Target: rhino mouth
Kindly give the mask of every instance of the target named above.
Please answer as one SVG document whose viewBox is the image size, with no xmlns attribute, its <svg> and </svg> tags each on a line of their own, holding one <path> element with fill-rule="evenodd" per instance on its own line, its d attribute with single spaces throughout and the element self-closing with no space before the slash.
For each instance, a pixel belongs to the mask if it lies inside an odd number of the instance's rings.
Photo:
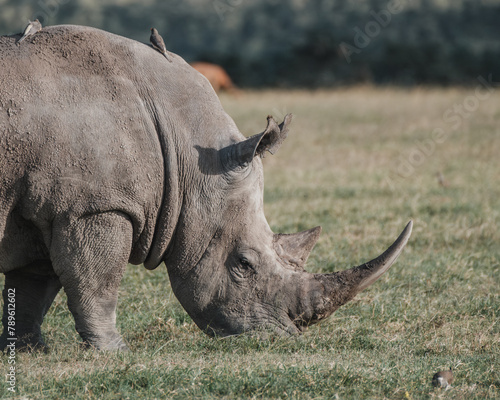
<svg viewBox="0 0 500 400">
<path fill-rule="evenodd" d="M 307 323 L 301 318 L 295 318 L 289 310 L 270 305 L 266 305 L 262 306 L 257 306 L 257 311 L 252 319 L 245 330 L 249 332 L 260 332 L 262 331 L 272 335 L 273 334 L 280 336 L 294 336 L 307 330 Z"/>
<path fill-rule="evenodd" d="M 263 317 L 266 319 L 266 323 L 262 324 L 255 323 L 254 328 L 250 328 L 249 330 L 258 331 L 262 330 L 282 336 L 294 336 L 306 332 L 311 323 L 307 321 L 301 316 L 298 317 L 289 310 L 282 310 L 277 315 L 275 307 L 269 307 L 261 318 L 261 322 Z"/>
<path fill-rule="evenodd" d="M 300 325 L 296 325 L 290 318 L 287 322 L 279 321 L 268 321 L 264 324 L 261 324 L 251 328 L 250 328 L 243 332 L 251 335 L 255 335 L 263 339 L 267 339 L 273 336 L 286 337 L 290 337 L 295 336 L 304 332 L 307 330 L 307 326 Z"/>
<path fill-rule="evenodd" d="M 280 336 L 294 336 L 302 333 L 307 330 L 307 326 L 298 321 L 294 321 L 289 315 L 286 322 L 282 321 L 274 321 L 270 323 L 267 329 L 272 331 Z"/>
<path fill-rule="evenodd" d="M 215 337 L 226 337 L 237 336 L 245 334 L 255 335 L 262 338 L 267 338 L 274 335 L 281 336 L 294 336 L 307 330 L 307 326 L 304 320 L 295 319 L 284 310 L 278 314 L 276 308 L 259 306 L 250 313 L 246 313 L 245 318 L 238 318 L 233 315 L 220 315 L 218 319 L 217 323 L 213 320 L 204 326 L 203 331 L 210 336 Z M 241 323 L 235 323 L 235 321 L 241 321 Z"/>
</svg>

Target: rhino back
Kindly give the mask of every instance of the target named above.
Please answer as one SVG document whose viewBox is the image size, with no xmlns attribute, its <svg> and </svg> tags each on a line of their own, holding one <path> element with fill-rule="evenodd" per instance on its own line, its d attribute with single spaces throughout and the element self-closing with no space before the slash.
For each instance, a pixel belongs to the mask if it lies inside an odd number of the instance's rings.
<svg viewBox="0 0 500 400">
<path fill-rule="evenodd" d="M 188 140 L 194 126 L 204 125 L 200 118 L 214 101 L 208 86 L 193 73 L 190 67 L 178 57 L 172 65 L 146 45 L 92 28 L 69 26 L 48 27 L 20 46 L 16 46 L 14 37 L 0 37 L 0 88 L 0 167 L 1 173 L 0 204 L 0 232 L 5 232 L 0 241 L 0 256 L 5 255 L 0 270 L 12 268 L 18 253 L 23 255 L 21 263 L 28 257 L 40 257 L 50 245 L 51 230 L 54 219 L 116 210 L 127 215 L 133 223 L 135 248 L 131 257 L 133 262 L 143 262 L 152 246 L 157 222 L 162 212 L 172 218 L 176 214 L 162 208 L 175 206 L 177 178 L 178 171 L 167 170 L 166 165 L 174 166 L 172 160 L 165 161 L 166 153 L 172 153 L 179 142 Z M 207 99 L 195 102 L 192 92 Z M 197 117 L 192 117 L 186 126 L 186 111 Z M 164 221 L 173 233 L 173 221 Z M 164 233 L 162 247 L 171 235 Z M 30 243 L 31 251 L 18 243 Z M 13 252 L 13 242 L 22 247 Z"/>
</svg>

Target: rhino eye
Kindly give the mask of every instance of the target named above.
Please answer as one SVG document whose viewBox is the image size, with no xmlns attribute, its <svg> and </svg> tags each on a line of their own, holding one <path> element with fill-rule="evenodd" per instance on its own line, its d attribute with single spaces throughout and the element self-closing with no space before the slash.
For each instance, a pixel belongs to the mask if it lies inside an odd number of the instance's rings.
<svg viewBox="0 0 500 400">
<path fill-rule="evenodd" d="M 240 264 L 243 268 L 248 269 L 253 269 L 253 265 L 251 263 L 247 258 L 243 257 L 241 257 L 240 260 Z"/>
</svg>

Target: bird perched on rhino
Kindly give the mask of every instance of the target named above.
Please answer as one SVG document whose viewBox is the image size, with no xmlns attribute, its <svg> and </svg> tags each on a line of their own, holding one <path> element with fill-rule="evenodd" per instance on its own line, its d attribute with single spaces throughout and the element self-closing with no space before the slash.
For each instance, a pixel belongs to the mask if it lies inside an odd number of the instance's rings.
<svg viewBox="0 0 500 400">
<path fill-rule="evenodd" d="M 28 37 L 33 35 L 40 31 L 42 28 L 42 26 L 38 19 L 33 20 L 35 21 L 29 21 L 29 23 L 26 27 L 24 31 L 22 36 L 17 42 L 18 45 Z"/>
<path fill-rule="evenodd" d="M 154 48 L 165 56 L 166 59 L 170 62 L 172 62 L 168 55 L 169 52 L 166 49 L 166 47 L 163 39 L 156 28 L 151 28 L 151 32 L 150 41 L 153 47 Z"/>
<path fill-rule="evenodd" d="M 433 376 L 432 380 L 432 384 L 435 388 L 436 387 L 447 389 L 451 386 L 451 382 L 452 384 L 454 378 L 453 377 L 452 369 L 450 367 L 450 370 L 447 370 L 438 372 Z"/>
</svg>

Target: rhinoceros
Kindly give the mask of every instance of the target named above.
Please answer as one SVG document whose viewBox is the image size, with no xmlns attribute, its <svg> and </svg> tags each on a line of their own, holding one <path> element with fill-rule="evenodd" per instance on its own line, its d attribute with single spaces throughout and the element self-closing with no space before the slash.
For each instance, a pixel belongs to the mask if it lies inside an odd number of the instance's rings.
<svg viewBox="0 0 500 400">
<path fill-rule="evenodd" d="M 4 349 L 15 334 L 18 348 L 44 346 L 40 324 L 58 292 L 63 287 L 76 329 L 86 345 L 101 349 L 124 349 L 128 348 L 115 326 L 118 288 L 127 263 L 153 269 L 165 263 L 174 294 L 199 328 L 211 335 L 223 336 L 258 330 L 280 335 L 293 335 L 323 319 L 379 278 L 394 262 L 409 239 L 412 223 L 408 224 L 396 241 L 380 256 L 362 265 L 337 273 L 315 274 L 306 272 L 304 265 L 321 232 L 319 227 L 297 234 L 273 234 L 263 213 L 263 153 L 275 153 L 288 133 L 291 118 L 288 114 L 280 125 L 270 116 L 264 131 L 246 139 L 223 109 L 209 82 L 176 54 L 171 63 L 146 44 L 90 27 L 65 25 L 48 27 L 16 46 L 17 35 L 0 37 L 0 271 L 5 274 L 2 345 Z"/>
</svg>

